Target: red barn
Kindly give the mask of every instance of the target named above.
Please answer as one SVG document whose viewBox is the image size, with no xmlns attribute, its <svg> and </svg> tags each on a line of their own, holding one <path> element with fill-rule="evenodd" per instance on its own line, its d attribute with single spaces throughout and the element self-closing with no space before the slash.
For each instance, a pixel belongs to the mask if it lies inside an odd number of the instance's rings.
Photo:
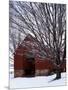
<svg viewBox="0 0 68 90">
<path fill-rule="evenodd" d="M 39 52 L 39 48 L 37 44 L 37 41 L 35 40 L 36 39 L 31 36 L 32 35 L 27 35 L 26 37 L 20 45 L 19 45 L 14 54 L 14 77 L 27 77 L 32 76 L 43 75 L 47 75 L 51 72 L 52 72 L 55 66 L 53 62 L 47 58 L 43 58 L 41 55 L 41 52 Z"/>
</svg>

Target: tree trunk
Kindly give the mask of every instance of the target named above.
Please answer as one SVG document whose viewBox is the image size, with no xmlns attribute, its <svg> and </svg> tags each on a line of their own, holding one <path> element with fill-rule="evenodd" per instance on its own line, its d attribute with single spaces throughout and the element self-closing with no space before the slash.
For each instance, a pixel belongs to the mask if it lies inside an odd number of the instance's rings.
<svg viewBox="0 0 68 90">
<path fill-rule="evenodd" d="M 56 79 L 60 79 L 61 77 L 61 72 L 59 68 L 56 73 Z"/>
<path fill-rule="evenodd" d="M 60 62 L 60 58 L 58 53 L 58 59 L 56 60 L 57 62 L 56 61 L 57 65 L 56 75 L 56 79 L 60 79 L 61 77 L 61 71 Z"/>
</svg>

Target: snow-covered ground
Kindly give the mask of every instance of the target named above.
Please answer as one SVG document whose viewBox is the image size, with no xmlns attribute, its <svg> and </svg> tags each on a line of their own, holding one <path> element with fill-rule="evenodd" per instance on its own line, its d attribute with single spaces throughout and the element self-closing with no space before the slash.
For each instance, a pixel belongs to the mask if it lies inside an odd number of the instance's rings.
<svg viewBox="0 0 68 90">
<path fill-rule="evenodd" d="M 10 76 L 10 88 L 25 88 L 38 87 L 52 86 L 55 86 L 66 85 L 66 73 L 62 73 L 62 78 L 58 80 L 53 80 L 56 76 L 57 75 L 45 76 L 38 76 L 30 78 L 21 78 L 23 77 L 19 78 L 14 78 L 12 74 Z"/>
</svg>

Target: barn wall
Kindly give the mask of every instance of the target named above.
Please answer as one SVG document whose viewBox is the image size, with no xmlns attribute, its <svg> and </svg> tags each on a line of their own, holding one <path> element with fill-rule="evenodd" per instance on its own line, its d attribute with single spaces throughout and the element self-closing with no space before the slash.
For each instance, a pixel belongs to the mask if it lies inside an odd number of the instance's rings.
<svg viewBox="0 0 68 90">
<path fill-rule="evenodd" d="M 61 72 L 66 72 L 66 61 L 62 63 L 60 65 Z"/>
<path fill-rule="evenodd" d="M 24 65 L 23 60 L 24 60 L 23 56 L 16 54 L 14 57 L 14 77 L 19 77 L 23 76 L 24 72 L 23 68 L 24 69 L 23 63 Z"/>
<path fill-rule="evenodd" d="M 42 75 L 47 75 L 52 71 L 54 66 L 52 62 L 50 60 L 38 58 L 39 57 L 35 57 L 35 76 Z M 21 77 L 25 75 L 25 71 L 24 70 L 29 67 L 29 65 L 27 61 L 26 57 L 19 55 L 16 54 L 14 57 L 14 76 L 17 77 Z"/>
<path fill-rule="evenodd" d="M 19 55 L 15 55 L 14 60 L 14 68 L 17 69 L 22 69 L 23 67 L 23 61 L 21 56 Z"/>
<path fill-rule="evenodd" d="M 35 57 L 35 76 L 39 76 L 40 75 L 44 76 L 45 75 L 49 75 L 52 71 L 53 73 L 53 71 L 55 67 L 54 63 L 50 60 L 46 59 L 38 58 L 40 57 Z M 23 55 L 16 53 L 14 57 L 14 77 L 21 77 L 25 76 L 25 71 L 24 70 L 29 67 L 29 65 L 27 61 L 26 57 L 23 56 Z M 66 71 L 66 67 L 65 69 L 66 65 L 66 63 L 60 65 L 62 71 Z M 27 52 L 28 51 L 24 52 L 24 49 L 22 53 L 21 51 L 22 54 Z"/>
<path fill-rule="evenodd" d="M 46 59 L 41 59 L 36 57 L 35 60 L 35 73 L 36 77 L 38 75 L 46 75 L 50 74 L 53 70 L 53 69 L 55 66 L 54 65 L 50 60 Z"/>
</svg>

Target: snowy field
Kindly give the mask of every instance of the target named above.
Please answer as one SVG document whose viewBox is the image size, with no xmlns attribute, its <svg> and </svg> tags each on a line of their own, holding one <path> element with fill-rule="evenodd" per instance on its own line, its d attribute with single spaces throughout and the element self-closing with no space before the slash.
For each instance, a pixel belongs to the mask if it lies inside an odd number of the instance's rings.
<svg viewBox="0 0 68 90">
<path fill-rule="evenodd" d="M 57 75 L 45 76 L 38 76 L 30 78 L 14 78 L 12 74 L 10 76 L 10 88 L 25 88 L 38 87 L 52 86 L 59 86 L 64 85 L 62 86 L 66 85 L 66 73 L 62 73 L 62 78 L 58 80 L 53 80 L 56 76 Z"/>
</svg>

